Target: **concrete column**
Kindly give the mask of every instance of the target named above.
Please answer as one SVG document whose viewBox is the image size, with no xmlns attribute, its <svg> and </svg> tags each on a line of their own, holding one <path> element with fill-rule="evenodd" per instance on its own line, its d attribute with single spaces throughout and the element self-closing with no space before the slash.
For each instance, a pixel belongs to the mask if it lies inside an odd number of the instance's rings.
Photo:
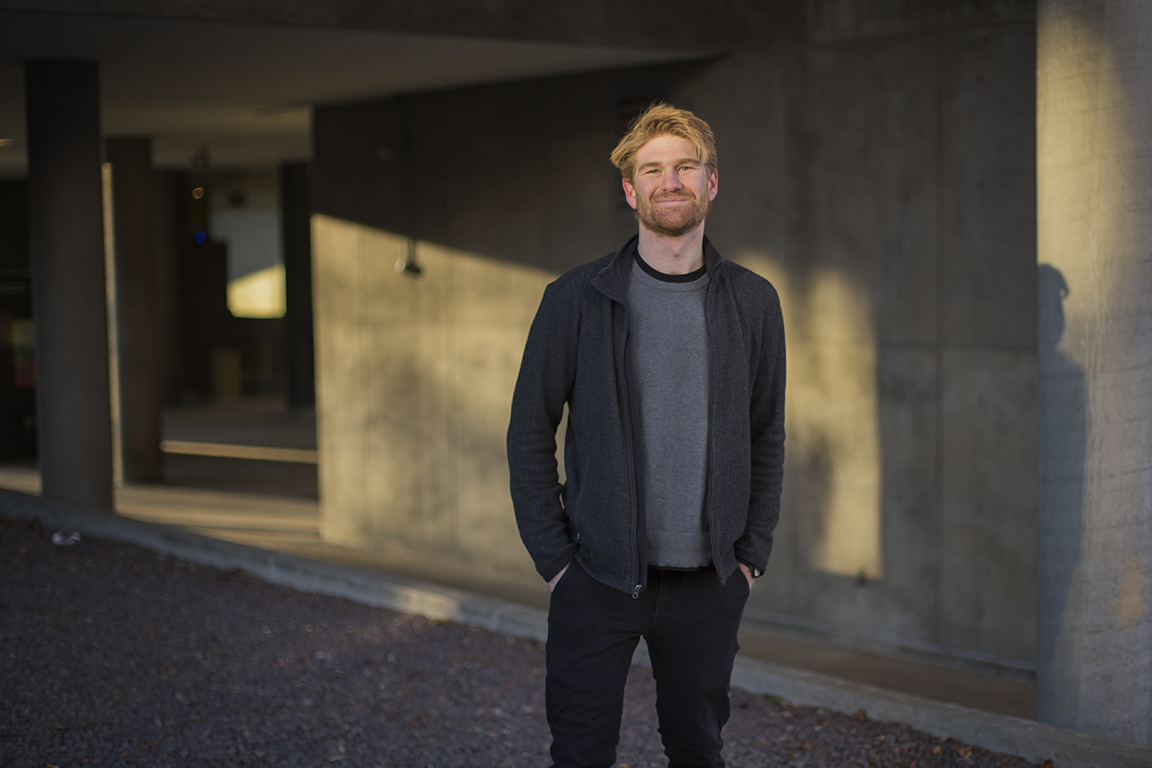
<svg viewBox="0 0 1152 768">
<path fill-rule="evenodd" d="M 106 291 L 104 255 L 98 78 L 97 63 L 84 61 L 38 61 L 25 64 L 30 242 L 36 329 L 38 420 L 43 495 L 82 506 L 113 509 L 111 432 Z"/>
<path fill-rule="evenodd" d="M 279 179 L 285 273 L 286 309 L 286 361 L 288 402 L 291 407 L 315 406 L 315 373 L 313 327 L 311 228 L 308 183 L 308 165 L 302 164 L 281 164 L 279 171 Z"/>
<path fill-rule="evenodd" d="M 151 139 L 144 137 L 109 138 L 106 143 L 106 157 L 112 167 L 116 352 L 118 374 L 120 473 L 124 482 L 158 482 L 162 480 L 160 327 L 156 254 L 153 227 L 155 201 L 151 160 Z"/>
<path fill-rule="evenodd" d="M 1152 259 L 1152 44 L 1152 5 L 1143 0 L 1041 0 L 1038 5 L 1037 131 L 1038 171 L 1038 256 L 1040 267 L 1040 456 L 1037 707 L 1040 720 L 1143 745 L 1152 744 Z"/>
<path fill-rule="evenodd" d="M 176 405 L 180 403 L 180 373 L 182 363 L 180 325 L 180 303 L 179 280 L 180 258 L 187 236 L 187 200 L 189 196 L 185 174 L 177 171 L 155 171 L 153 177 L 153 186 L 156 196 L 156 204 L 153 209 L 155 218 L 153 227 L 156 259 L 157 291 L 159 318 L 159 340 L 161 399 L 162 405 Z"/>
</svg>

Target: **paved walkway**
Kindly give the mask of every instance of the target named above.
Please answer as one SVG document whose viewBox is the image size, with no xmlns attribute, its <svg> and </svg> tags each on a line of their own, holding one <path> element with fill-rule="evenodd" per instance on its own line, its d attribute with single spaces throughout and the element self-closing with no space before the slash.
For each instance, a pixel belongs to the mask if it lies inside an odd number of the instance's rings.
<svg viewBox="0 0 1152 768">
<path fill-rule="evenodd" d="M 460 622 L 434 620 L 270 583 L 239 570 L 206 567 L 129 543 L 86 535 L 64 547 L 52 528 L 0 514 L 0 594 L 0 766 L 190 766 L 315 766 L 338 762 L 350 768 L 539 768 L 549 764 L 550 739 L 544 710 L 544 643 Z M 1044 764 L 933 736 L 903 724 L 787 703 L 779 699 L 734 688 L 731 693 L 732 714 L 724 733 L 726 761 L 733 768 L 863 768 L 878 766 L 949 768 L 1049 768 Z M 655 681 L 645 669 L 632 669 L 626 685 L 616 768 L 666 768 L 657 730 Z"/>
<path fill-rule="evenodd" d="M 315 465 L 315 423 L 313 414 L 288 413 L 272 404 L 237 402 L 168 411 L 164 425 L 167 485 L 130 485 L 116 490 L 117 516 L 70 509 L 36 499 L 40 478 L 34 465 L 0 464 L 0 496 L 0 512 L 41 520 L 46 525 L 141 544 L 191 560 L 228 569 L 240 567 L 266 580 L 432 617 L 462 620 L 520 636 L 544 639 L 548 591 L 543 583 L 527 584 L 503 573 L 430 562 L 401 550 L 370 552 L 332 545 L 321 540 Z M 931 733 L 1041 762 L 1058 756 L 1057 766 L 1152 765 L 1152 752 L 1034 723 L 1035 689 L 1030 681 L 834 646 L 745 621 L 740 637 L 741 649 L 733 685 L 852 714 L 863 707 L 871 717 L 905 722 Z M 255 451 L 268 460 L 240 458 Z"/>
<path fill-rule="evenodd" d="M 128 486 L 117 490 L 117 515 L 71 508 L 38 498 L 39 474 L 31 467 L 0 466 L 0 513 L 38 520 L 50 528 L 140 544 L 190 561 L 226 569 L 240 568 L 267 581 L 438 619 L 464 621 L 517 636 L 543 639 L 546 631 L 546 587 L 530 588 L 493 575 L 429 567 L 418 559 L 397 554 L 374 554 L 326 544 L 320 540 L 316 500 L 157 486 Z M 1022 683 L 810 643 L 751 628 L 741 636 L 742 647 L 732 684 L 750 692 L 771 694 L 785 700 L 850 713 L 863 709 L 871 719 L 901 722 L 940 737 L 952 738 L 996 752 L 1018 755 L 1036 763 L 1052 758 L 1056 767 L 1152 766 L 1152 750 L 1042 725 L 1031 720 L 996 712 Z M 950 698 L 978 703 L 951 703 Z M 643 646 L 637 660 L 644 662 Z"/>
<path fill-rule="evenodd" d="M 321 540 L 318 503 L 311 499 L 143 485 L 117 489 L 118 513 L 132 519 L 182 528 L 212 538 L 321 562 L 349 566 L 455 589 L 546 612 L 549 596 L 543 583 L 526 585 L 497 572 L 480 572 L 409 555 L 402 551 L 369 552 L 328 544 Z M 743 656 L 903 693 L 1013 717 L 1030 718 L 1034 711 L 1034 685 L 1027 681 L 848 649 L 784 634 L 746 621 L 740 637 Z M 33 468 L 0 467 L 0 487 L 39 494 L 39 478 Z"/>
</svg>

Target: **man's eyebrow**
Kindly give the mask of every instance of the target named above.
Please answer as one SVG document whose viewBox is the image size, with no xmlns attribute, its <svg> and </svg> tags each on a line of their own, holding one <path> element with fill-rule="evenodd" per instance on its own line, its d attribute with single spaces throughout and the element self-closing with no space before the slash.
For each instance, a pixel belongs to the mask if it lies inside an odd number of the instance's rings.
<svg viewBox="0 0 1152 768">
<path fill-rule="evenodd" d="M 676 160 L 671 164 L 674 166 L 678 166 L 688 164 L 696 165 L 702 167 L 705 163 L 697 158 L 687 157 Z M 636 167 L 638 171 L 652 167 L 660 167 L 661 163 L 654 161 L 650 161 Z"/>
</svg>

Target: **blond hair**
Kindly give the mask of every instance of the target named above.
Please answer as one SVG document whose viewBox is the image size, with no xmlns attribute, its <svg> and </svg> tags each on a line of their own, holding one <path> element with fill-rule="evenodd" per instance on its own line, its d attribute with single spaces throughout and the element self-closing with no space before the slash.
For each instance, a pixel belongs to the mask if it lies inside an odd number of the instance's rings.
<svg viewBox="0 0 1152 768">
<path fill-rule="evenodd" d="M 642 147 L 654 138 L 665 135 L 680 137 L 690 142 L 695 148 L 698 160 L 705 165 L 710 175 L 717 170 L 717 154 L 714 135 L 708 124 L 689 111 L 658 102 L 650 106 L 632 122 L 628 131 L 610 155 L 610 160 L 620 171 L 623 178 L 632 181 L 636 167 L 636 155 Z"/>
</svg>

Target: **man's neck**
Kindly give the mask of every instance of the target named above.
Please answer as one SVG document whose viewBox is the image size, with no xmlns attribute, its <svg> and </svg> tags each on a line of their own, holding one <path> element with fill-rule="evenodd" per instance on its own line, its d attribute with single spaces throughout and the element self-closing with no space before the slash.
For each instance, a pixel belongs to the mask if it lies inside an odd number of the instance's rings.
<svg viewBox="0 0 1152 768">
<path fill-rule="evenodd" d="M 648 265 L 665 274 L 686 274 L 696 271 L 704 264 L 703 247 L 704 226 L 702 222 L 699 226 L 679 237 L 671 237 L 655 234 L 641 225 L 639 229 L 638 251 Z"/>
</svg>

